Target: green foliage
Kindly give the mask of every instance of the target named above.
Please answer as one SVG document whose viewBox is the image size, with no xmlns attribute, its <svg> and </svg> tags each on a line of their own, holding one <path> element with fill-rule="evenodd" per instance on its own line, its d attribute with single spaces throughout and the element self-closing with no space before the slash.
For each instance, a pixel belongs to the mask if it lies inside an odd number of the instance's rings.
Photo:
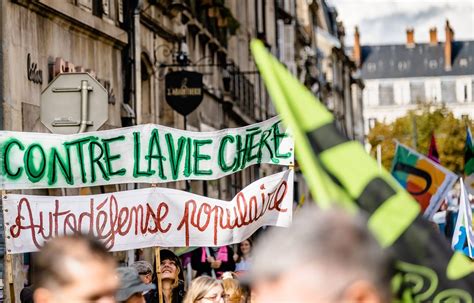
<svg viewBox="0 0 474 303">
<path fill-rule="evenodd" d="M 423 104 L 419 104 L 417 109 L 409 111 L 406 115 L 397 119 L 392 124 L 377 123 L 368 136 L 368 140 L 372 147 L 371 154 L 376 155 L 376 145 L 381 144 L 382 148 L 382 163 L 385 168 L 390 170 L 393 157 L 395 152 L 396 140 L 403 144 L 411 147 L 423 154 L 427 154 L 429 149 L 431 137 L 431 133 L 434 132 L 440 159 L 441 165 L 456 173 L 462 173 L 464 165 L 463 161 L 464 153 L 463 149 L 465 144 L 466 132 L 465 126 L 470 125 L 472 130 L 474 125 L 472 120 L 462 120 L 455 118 L 452 112 L 443 105 Z M 416 148 L 414 145 L 414 125 L 416 122 Z"/>
</svg>

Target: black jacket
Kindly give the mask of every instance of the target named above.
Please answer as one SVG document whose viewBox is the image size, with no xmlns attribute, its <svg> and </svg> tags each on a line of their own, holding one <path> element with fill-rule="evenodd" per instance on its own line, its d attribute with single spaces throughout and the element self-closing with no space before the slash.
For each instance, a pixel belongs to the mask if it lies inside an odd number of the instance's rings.
<svg viewBox="0 0 474 303">
<path fill-rule="evenodd" d="M 212 276 L 211 271 L 212 269 L 210 265 L 207 261 L 202 262 L 202 248 L 198 248 L 192 252 L 191 261 L 192 269 L 197 271 L 197 276 L 205 275 Z M 223 272 L 230 271 L 235 271 L 235 263 L 233 257 L 233 251 L 231 247 L 227 245 L 227 261 L 222 263 L 220 268 L 214 270 L 218 279 L 221 276 Z M 214 253 L 212 249 L 209 249 L 210 254 L 214 257 Z"/>
<path fill-rule="evenodd" d="M 178 287 L 176 287 L 173 291 L 172 298 L 172 302 L 170 303 L 181 303 L 183 300 L 185 295 L 184 286 L 184 282 L 180 280 Z M 158 301 L 158 288 L 155 289 L 150 291 L 144 295 L 146 303 L 157 303 Z M 163 302 L 165 302 L 164 296 L 163 298 Z"/>
</svg>

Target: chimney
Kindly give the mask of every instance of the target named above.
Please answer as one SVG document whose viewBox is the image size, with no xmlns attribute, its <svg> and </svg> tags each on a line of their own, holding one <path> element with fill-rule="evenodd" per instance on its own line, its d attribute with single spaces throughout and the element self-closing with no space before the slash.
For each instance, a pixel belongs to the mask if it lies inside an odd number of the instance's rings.
<svg viewBox="0 0 474 303">
<path fill-rule="evenodd" d="M 445 32 L 446 38 L 444 50 L 445 70 L 451 70 L 452 66 L 452 44 L 454 37 L 454 33 L 450 25 L 448 20 L 446 20 Z"/>
<path fill-rule="evenodd" d="M 437 29 L 436 27 L 432 27 L 432 29 L 431 27 L 429 31 L 430 41 L 430 45 L 437 45 L 438 41 L 437 36 Z"/>
<path fill-rule="evenodd" d="M 412 28 L 407 28 L 406 31 L 406 39 L 407 37 L 406 46 L 409 47 L 413 47 L 415 46 L 414 37 L 414 29 Z"/>
<path fill-rule="evenodd" d="M 361 66 L 361 55 L 360 36 L 359 31 L 357 25 L 355 28 L 354 37 L 353 56 L 353 58 L 358 68 L 359 67 Z"/>
</svg>

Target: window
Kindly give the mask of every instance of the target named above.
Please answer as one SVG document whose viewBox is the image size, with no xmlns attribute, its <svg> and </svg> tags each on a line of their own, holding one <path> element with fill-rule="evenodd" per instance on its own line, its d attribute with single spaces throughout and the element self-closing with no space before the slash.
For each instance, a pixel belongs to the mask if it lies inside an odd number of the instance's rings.
<svg viewBox="0 0 474 303">
<path fill-rule="evenodd" d="M 367 70 L 370 72 L 375 72 L 376 68 L 376 64 L 373 62 L 369 62 L 367 65 Z"/>
<path fill-rule="evenodd" d="M 453 80 L 443 80 L 441 83 L 441 90 L 442 96 L 441 101 L 447 103 L 451 103 L 456 102 L 456 94 L 455 81 Z"/>
<path fill-rule="evenodd" d="M 456 90 L 457 102 L 463 102 L 461 103 L 467 102 L 471 102 L 472 100 L 472 92 L 474 84 L 473 80 L 469 78 L 461 78 L 456 80 Z"/>
<path fill-rule="evenodd" d="M 394 103 L 394 95 L 393 84 L 391 83 L 384 83 L 380 85 L 379 96 L 379 101 L 380 105 L 393 105 Z"/>
<path fill-rule="evenodd" d="M 409 66 L 409 62 L 407 61 L 399 61 L 397 65 L 399 71 L 403 71 L 407 70 Z"/>
<path fill-rule="evenodd" d="M 153 103 L 152 99 L 152 95 L 151 66 L 147 57 L 142 56 L 141 65 L 141 86 L 142 108 L 141 112 L 142 118 L 143 123 L 153 123 L 155 118 L 153 115 L 154 111 L 152 109 Z"/>
<path fill-rule="evenodd" d="M 394 102 L 399 105 L 406 104 L 410 103 L 410 87 L 409 82 L 404 80 L 402 81 L 398 80 L 393 83 L 394 95 Z"/>
<path fill-rule="evenodd" d="M 378 82 L 367 82 L 363 92 L 363 96 L 364 106 L 375 106 L 379 105 L 379 101 L 378 96 L 379 87 Z"/>
<path fill-rule="evenodd" d="M 430 79 L 425 81 L 425 92 L 426 100 L 423 101 L 436 102 L 440 102 L 441 96 L 441 84 L 439 80 L 437 79 Z"/>
<path fill-rule="evenodd" d="M 422 81 L 415 81 L 410 83 L 410 94 L 411 96 L 410 103 L 415 104 L 420 102 L 425 101 L 425 97 L 424 84 Z"/>
<path fill-rule="evenodd" d="M 435 60 L 430 60 L 429 63 L 429 68 L 432 69 L 436 69 L 438 66 L 438 62 Z"/>
</svg>

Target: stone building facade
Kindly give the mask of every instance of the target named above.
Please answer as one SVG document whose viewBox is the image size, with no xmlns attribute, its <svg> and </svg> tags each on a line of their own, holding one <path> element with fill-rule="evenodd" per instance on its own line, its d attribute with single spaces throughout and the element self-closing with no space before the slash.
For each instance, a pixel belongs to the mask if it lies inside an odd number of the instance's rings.
<svg viewBox="0 0 474 303">
<path fill-rule="evenodd" d="M 344 49 L 344 26 L 337 18 L 337 12 L 334 8 L 329 6 L 325 0 L 285 0 L 276 2 L 277 16 L 276 28 L 277 32 L 278 53 L 279 58 L 299 80 L 319 98 L 333 114 L 335 118 L 335 123 L 339 130 L 349 138 L 364 143 L 364 123 L 362 101 L 362 91 L 365 85 L 358 75 L 358 69 L 354 62 L 346 53 Z M 295 178 L 295 190 L 298 201 L 311 200 L 310 193 L 301 173 L 297 168 Z"/>
<path fill-rule="evenodd" d="M 146 123 L 153 123 L 195 131 L 210 131 L 249 125 L 277 115 L 252 59 L 249 47 L 250 39 L 257 38 L 262 39 L 270 51 L 325 102 L 336 115 L 338 126 L 350 137 L 358 140 L 359 114 L 361 118 L 354 88 L 361 85 L 353 76 L 353 63 L 344 55 L 341 29 L 324 1 L 268 0 L 173 0 L 5 0 L 0 2 L 0 101 L 0 123 L 4 130 L 36 132 L 49 132 L 40 121 L 40 93 L 56 75 L 63 72 L 90 72 L 108 91 L 108 120 L 101 130 Z M 175 70 L 188 70 L 203 73 L 204 97 L 200 106 L 185 119 L 165 102 L 165 74 Z M 191 191 L 214 198 L 229 199 L 245 186 L 257 179 L 283 168 L 261 164 L 218 180 L 206 181 L 179 182 L 159 185 Z M 22 193 L 41 195 L 68 195 L 110 192 L 148 186 L 141 184 L 125 184 L 91 188 L 56 190 L 29 190 Z M 16 291 L 20 291 L 29 275 L 30 255 L 18 255 L 13 258 Z M 143 253 L 146 258 L 151 259 L 151 251 L 117 254 L 118 261 L 133 262 L 137 253 Z M 307 192 L 300 172 L 296 178 L 296 201 Z M 312 21 L 302 24 L 300 18 Z"/>
<path fill-rule="evenodd" d="M 364 123 L 362 101 L 362 91 L 365 83 L 359 78 L 358 68 L 355 63 L 346 52 L 344 42 L 345 32 L 343 24 L 337 17 L 337 12 L 334 7 L 330 7 L 325 0 L 316 0 L 310 1 L 296 0 L 296 49 L 295 53 L 297 65 L 296 70 L 301 82 L 305 83 L 307 87 L 311 89 L 335 116 L 336 125 L 348 138 L 362 142 L 364 141 Z"/>
<path fill-rule="evenodd" d="M 145 123 L 153 123 L 196 131 L 209 131 L 252 124 L 274 116 L 275 112 L 252 60 L 249 48 L 250 38 L 262 37 L 273 52 L 277 52 L 275 29 L 275 9 L 273 1 L 256 2 L 252 1 L 183 1 L 63 0 L 9 0 L 0 2 L 1 49 L 0 56 L 0 96 L 2 103 L 0 114 L 3 129 L 16 131 L 49 132 L 40 121 L 40 93 L 59 72 L 90 72 L 108 91 L 108 120 L 101 130 Z M 186 121 L 164 101 L 164 76 L 170 71 L 178 69 L 194 70 L 204 74 L 204 99 L 199 108 L 187 117 Z M 190 190 L 196 193 L 228 200 L 237 192 L 252 181 L 281 169 L 276 167 L 255 166 L 220 180 L 190 182 Z M 130 189 L 146 186 L 141 184 L 126 184 L 92 188 L 57 190 L 38 190 L 22 191 L 26 194 L 47 195 L 67 195 L 97 193 Z M 31 273 L 27 267 L 35 260 L 27 254 L 13 256 L 16 297 Z M 133 262 L 136 252 L 117 254 L 118 261 Z M 163 185 L 186 190 L 185 181 Z M 188 64 L 178 65 L 183 56 L 188 59 Z M 152 252 L 144 251 L 145 257 L 150 258 Z M 8 286 L 4 291 L 8 297 Z"/>
<path fill-rule="evenodd" d="M 0 65 L 0 97 L 2 104 L 0 109 L 1 125 L 4 130 L 32 132 L 49 132 L 40 122 L 40 93 L 59 72 L 90 72 L 108 91 L 108 120 L 103 129 L 121 127 L 121 105 L 124 99 L 123 92 L 124 81 L 123 76 L 122 54 L 128 43 L 127 32 L 122 28 L 123 12 L 115 1 L 102 1 L 103 6 L 99 7 L 92 1 L 59 1 L 43 0 L 39 1 L 16 0 L 14 1 L 0 1 L 0 36 L 1 40 Z M 29 260 L 27 256 L 13 255 L 13 266 L 16 292 L 21 290 L 27 277 Z M 45 190 L 27 190 L 22 193 L 44 195 L 79 194 L 79 189 L 67 190 Z M 114 187 L 110 189 L 94 189 L 94 192 L 117 189 Z M 8 287 L 4 287 L 7 294 Z"/>
<path fill-rule="evenodd" d="M 197 131 L 209 131 L 232 127 L 237 127 L 262 121 L 276 115 L 265 91 L 262 80 L 258 75 L 249 50 L 250 39 L 260 34 L 267 36 L 267 43 L 275 49 L 273 26 L 268 20 L 273 20 L 271 1 L 265 1 L 260 3 L 236 1 L 160 1 L 155 4 L 145 1 L 140 4 L 140 30 L 134 33 L 140 36 L 140 65 L 141 87 L 141 105 L 134 106 L 138 110 L 136 121 L 140 123 L 157 123 L 174 127 Z M 164 100 L 164 75 L 170 71 L 183 69 L 203 73 L 204 98 L 200 106 L 184 120 L 183 116 L 175 112 Z M 229 177 L 218 180 L 205 182 L 201 181 L 191 182 L 193 192 L 223 199 L 229 199 L 240 189 L 261 175 L 269 174 L 273 168 L 253 167 Z M 188 65 L 180 66 L 178 55 L 185 56 Z M 182 181 L 177 187 L 184 189 L 186 185 Z"/>
</svg>

